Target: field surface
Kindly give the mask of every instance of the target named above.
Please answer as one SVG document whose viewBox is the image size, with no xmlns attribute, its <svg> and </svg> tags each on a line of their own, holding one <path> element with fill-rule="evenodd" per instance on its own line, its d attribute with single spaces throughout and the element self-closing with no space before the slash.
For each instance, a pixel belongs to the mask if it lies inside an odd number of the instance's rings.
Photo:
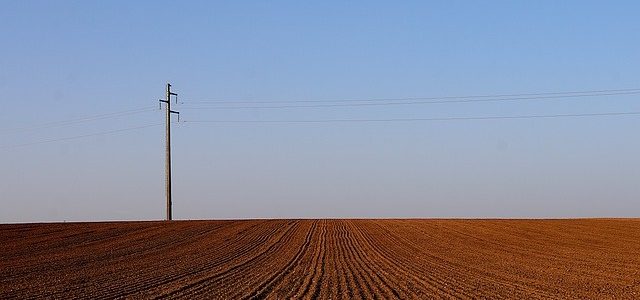
<svg viewBox="0 0 640 300">
<path fill-rule="evenodd" d="M 279 220 L 132 222 L 34 224 L 0 225 L 0 299 L 57 298 L 63 299 L 160 298 L 248 299 L 253 298 L 312 298 L 335 299 L 413 298 L 418 299 L 441 298 L 509 298 L 640 299 L 640 219 L 516 220 L 437 220 Z"/>
</svg>

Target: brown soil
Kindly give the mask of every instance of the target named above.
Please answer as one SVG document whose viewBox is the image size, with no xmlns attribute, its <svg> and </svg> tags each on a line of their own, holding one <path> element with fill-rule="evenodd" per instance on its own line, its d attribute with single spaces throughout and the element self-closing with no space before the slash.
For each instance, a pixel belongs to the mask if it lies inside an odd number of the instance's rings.
<svg viewBox="0 0 640 300">
<path fill-rule="evenodd" d="M 583 219 L 577 220 L 270 220 L 78 223 L 0 225 L 0 299 L 53 298 L 187 298 L 222 299 L 277 298 L 369 299 L 376 298 L 509 298 L 640 299 L 640 219 Z"/>
</svg>

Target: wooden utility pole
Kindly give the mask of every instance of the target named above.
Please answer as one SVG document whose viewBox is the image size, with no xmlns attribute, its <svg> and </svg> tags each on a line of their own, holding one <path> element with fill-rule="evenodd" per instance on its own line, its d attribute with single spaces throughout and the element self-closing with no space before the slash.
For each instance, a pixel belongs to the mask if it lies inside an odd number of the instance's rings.
<svg viewBox="0 0 640 300">
<path fill-rule="evenodd" d="M 172 188 L 171 175 L 171 113 L 179 114 L 179 112 L 171 110 L 171 95 L 177 96 L 177 94 L 171 92 L 171 84 L 167 83 L 166 92 L 166 100 L 160 100 L 158 101 L 166 103 L 166 146 L 165 150 L 166 154 L 166 162 L 165 166 L 166 176 L 165 180 L 166 190 L 166 220 L 168 221 L 172 220 L 172 193 L 171 186 Z"/>
</svg>

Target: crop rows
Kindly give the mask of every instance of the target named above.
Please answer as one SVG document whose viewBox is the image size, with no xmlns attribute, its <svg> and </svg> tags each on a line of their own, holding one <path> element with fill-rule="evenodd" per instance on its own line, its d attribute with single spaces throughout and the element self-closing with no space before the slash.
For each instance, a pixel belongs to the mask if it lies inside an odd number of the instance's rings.
<svg viewBox="0 0 640 300">
<path fill-rule="evenodd" d="M 266 298 L 351 299 L 399 298 L 406 299 L 451 298 L 489 298 L 493 299 L 540 298 L 583 298 L 640 299 L 640 219 L 518 220 L 422 220 L 396 219 L 374 220 L 327 220 L 266 220 L 21 224 L 0 225 L 0 299 L 58 298 L 63 299 L 109 299 L 116 298 L 261 299 Z"/>
</svg>

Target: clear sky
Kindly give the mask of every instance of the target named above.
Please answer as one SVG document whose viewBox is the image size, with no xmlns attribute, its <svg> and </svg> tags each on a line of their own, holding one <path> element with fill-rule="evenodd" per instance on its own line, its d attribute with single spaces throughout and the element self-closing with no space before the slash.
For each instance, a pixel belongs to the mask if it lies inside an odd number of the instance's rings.
<svg viewBox="0 0 640 300">
<path fill-rule="evenodd" d="M 164 217 L 164 130 L 162 126 L 17 147 L 22 144 L 163 123 L 163 112 L 156 110 L 71 124 L 49 123 L 144 108 L 156 108 L 168 81 L 179 95 L 181 120 L 289 120 L 433 118 L 596 113 L 640 111 L 638 94 L 496 102 L 268 109 L 193 109 L 216 106 L 194 101 L 281 101 L 464 96 L 640 88 L 640 3 L 636 1 L 448 1 L 151 1 L 2 1 L 0 36 L 0 122 L 0 222 L 160 219 Z M 174 217 L 178 219 L 332 217 L 587 217 L 640 215 L 640 139 L 640 115 L 571 118 L 357 123 L 181 123 L 173 127 Z"/>
</svg>

